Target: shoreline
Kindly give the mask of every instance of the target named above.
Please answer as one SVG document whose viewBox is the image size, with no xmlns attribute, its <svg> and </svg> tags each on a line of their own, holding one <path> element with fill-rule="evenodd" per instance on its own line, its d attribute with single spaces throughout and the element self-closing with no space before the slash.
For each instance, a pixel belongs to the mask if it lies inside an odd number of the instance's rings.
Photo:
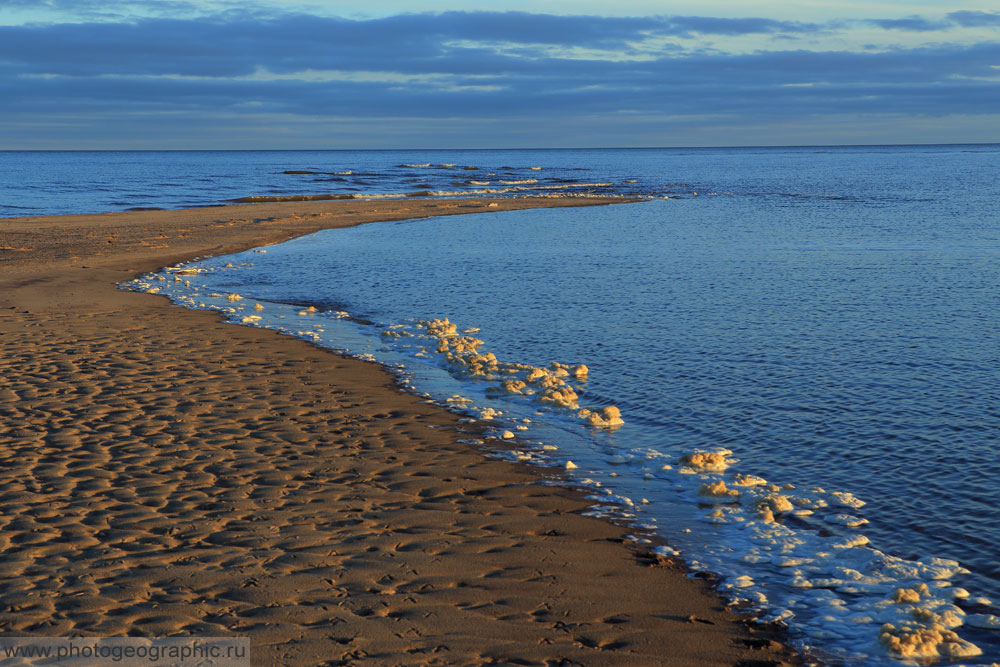
<svg viewBox="0 0 1000 667">
<path fill-rule="evenodd" d="M 13 428 L 0 436 L 0 447 L 12 465 L 0 474 L 0 495 L 5 504 L 0 579 L 4 584 L 0 630 L 4 635 L 139 634 L 249 635 L 254 663 L 438 664 L 565 659 L 587 664 L 783 664 L 797 661 L 772 628 L 748 625 L 704 582 L 624 541 L 628 530 L 601 519 L 579 516 L 590 504 L 579 491 L 535 484 L 543 472 L 526 465 L 490 459 L 457 441 L 468 428 L 457 416 L 404 392 L 381 366 L 344 357 L 272 331 L 228 325 L 217 313 L 182 309 L 161 298 L 116 289 L 115 283 L 198 256 L 227 254 L 332 227 L 434 216 L 556 206 L 602 205 L 629 201 L 546 198 L 303 202 L 0 220 L 0 326 L 5 384 L 0 391 L 0 412 Z"/>
</svg>

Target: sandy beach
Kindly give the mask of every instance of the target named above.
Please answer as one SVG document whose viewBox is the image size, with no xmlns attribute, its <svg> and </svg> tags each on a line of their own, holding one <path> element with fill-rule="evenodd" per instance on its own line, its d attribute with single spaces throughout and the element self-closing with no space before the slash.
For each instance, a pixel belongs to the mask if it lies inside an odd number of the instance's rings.
<svg viewBox="0 0 1000 667">
<path fill-rule="evenodd" d="M 243 250 L 323 229 L 389 220 L 549 206 L 604 205 L 622 200 L 528 198 L 497 200 L 312 201 L 93 215 L 0 219 L 0 636 L 249 636 L 254 664 L 317 665 L 321 664 L 716 665 L 774 665 L 799 663 L 774 630 L 749 624 L 726 606 L 708 582 L 626 540 L 628 529 L 581 515 L 588 501 L 574 490 L 536 484 L 542 474 L 532 467 L 491 459 L 460 441 L 473 426 L 396 388 L 392 376 L 375 364 L 342 357 L 272 331 L 224 324 L 216 313 L 181 309 L 159 296 L 121 291 L 114 284 L 182 260 Z"/>
</svg>

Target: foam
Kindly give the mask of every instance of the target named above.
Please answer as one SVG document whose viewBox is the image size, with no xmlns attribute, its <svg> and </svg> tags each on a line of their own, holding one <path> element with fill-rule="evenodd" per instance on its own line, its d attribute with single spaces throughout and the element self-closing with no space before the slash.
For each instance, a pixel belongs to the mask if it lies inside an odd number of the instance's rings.
<svg viewBox="0 0 1000 667">
<path fill-rule="evenodd" d="M 914 588 L 897 588 L 891 598 L 893 602 L 914 604 L 920 601 L 922 594 L 925 598 L 930 597 L 931 593 L 926 583 L 922 583 Z"/>
<path fill-rule="evenodd" d="M 857 509 L 863 507 L 866 503 L 863 501 L 858 499 L 848 492 L 843 492 L 835 491 L 829 493 L 830 502 L 835 505 Z"/>
<path fill-rule="evenodd" d="M 697 471 L 722 472 L 728 468 L 734 461 L 728 458 L 733 452 L 727 449 L 719 449 L 713 451 L 699 450 L 685 455 L 680 458 L 680 463 L 688 467 Z"/>
<path fill-rule="evenodd" d="M 960 638 L 955 632 L 939 625 L 923 626 L 902 625 L 898 627 L 892 624 L 884 624 L 879 633 L 879 641 L 892 656 L 900 658 L 960 658 L 981 656 L 982 652 L 978 647 Z"/>
<path fill-rule="evenodd" d="M 598 412 L 589 412 L 586 416 L 587 421 L 590 425 L 602 428 L 611 429 L 617 428 L 623 425 L 624 421 L 620 415 L 620 410 L 614 406 L 608 406 L 603 408 Z"/>
<path fill-rule="evenodd" d="M 965 623 L 971 626 L 983 629 L 1000 630 L 1000 617 L 989 614 L 972 614 L 966 616 Z"/>
<path fill-rule="evenodd" d="M 726 486 L 725 480 L 720 479 L 713 482 L 703 483 L 697 492 L 699 496 L 715 499 L 731 500 L 738 499 L 740 495 L 739 491 L 735 489 L 731 489 Z"/>
<path fill-rule="evenodd" d="M 613 405 L 592 409 L 580 407 L 580 387 L 570 384 L 569 378 L 584 381 L 589 377 L 589 370 L 585 364 L 572 365 L 554 361 L 546 368 L 529 364 L 501 362 L 494 353 L 482 351 L 485 342 L 466 333 L 477 332 L 479 328 L 464 328 L 460 334 L 458 325 L 445 317 L 416 321 L 416 328 L 432 340 L 431 345 L 421 348 L 421 354 L 429 347 L 443 357 L 447 367 L 455 374 L 497 382 L 496 386 L 487 389 L 486 393 L 493 396 L 503 394 L 526 396 L 545 405 L 576 413 L 577 417 L 592 426 L 605 429 L 615 429 L 624 425 L 620 409 Z M 392 325 L 399 328 L 405 325 Z"/>
<path fill-rule="evenodd" d="M 718 573 L 728 594 L 758 606 L 764 619 L 791 622 L 807 637 L 826 638 L 837 654 L 852 664 L 884 664 L 888 656 L 910 659 L 976 656 L 977 647 L 959 636 L 964 625 L 991 632 L 1000 629 L 1000 619 L 990 614 L 967 614 L 953 604 L 991 604 L 949 583 L 966 571 L 955 561 L 933 558 L 905 560 L 877 551 L 858 530 L 868 522 L 860 513 L 866 503 L 845 490 L 797 487 L 741 470 L 732 450 L 690 443 L 678 452 L 617 449 L 594 456 L 558 440 L 560 447 L 521 441 L 504 456 L 515 460 L 560 466 L 574 483 L 589 485 L 603 513 L 634 517 L 666 517 L 662 499 L 673 492 L 700 509 L 693 521 L 710 531 L 709 548 L 696 547 L 705 562 L 689 564 Z M 535 414 L 557 414 L 600 429 L 622 419 L 618 407 L 569 407 L 587 402 L 587 366 L 557 361 L 542 365 L 506 362 L 489 352 L 473 327 L 461 329 L 446 318 L 385 326 L 381 339 L 415 357 L 423 347 L 456 377 L 476 380 L 468 387 L 490 385 L 492 395 L 503 396 L 515 406 L 511 416 L 519 417 L 518 406 L 541 407 Z M 465 390 L 448 404 L 485 420 L 496 420 L 493 441 L 515 440 L 517 427 L 501 410 L 480 406 Z M 240 322 L 261 305 L 216 294 L 204 307 L 220 310 Z M 193 306 L 193 299 L 174 295 L 182 287 L 145 275 L 133 283 L 141 291 L 161 290 Z M 267 305 L 268 321 L 274 321 L 285 305 Z M 537 437 L 547 437 L 545 417 L 531 431 Z M 287 330 L 318 341 L 318 332 Z M 315 307 L 299 311 L 302 316 L 319 315 Z M 596 479 L 578 480 L 580 468 Z M 345 312 L 329 312 L 321 317 L 347 317 Z M 646 518 L 644 523 L 656 529 L 655 518 Z M 177 275 L 198 276 L 203 270 Z M 686 526 L 678 534 L 690 535 Z"/>
<path fill-rule="evenodd" d="M 754 487 L 761 486 L 766 486 L 767 482 L 764 478 L 752 475 L 738 474 L 735 478 L 732 483 L 736 486 Z"/>
</svg>

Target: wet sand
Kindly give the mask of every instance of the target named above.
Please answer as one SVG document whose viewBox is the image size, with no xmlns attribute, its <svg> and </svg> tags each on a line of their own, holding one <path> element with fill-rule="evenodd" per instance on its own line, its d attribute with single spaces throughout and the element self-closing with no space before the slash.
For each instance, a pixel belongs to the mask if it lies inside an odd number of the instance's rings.
<svg viewBox="0 0 1000 667">
<path fill-rule="evenodd" d="M 168 211 L 0 219 L 0 635 L 250 636 L 254 664 L 775 665 L 797 661 L 771 629 L 754 627 L 726 608 L 708 583 L 624 540 L 629 530 L 579 514 L 588 504 L 578 491 L 539 485 L 538 469 L 488 458 L 460 440 L 470 427 L 454 415 L 398 390 L 391 376 L 375 364 L 341 357 L 271 331 L 222 323 L 217 313 L 174 308 L 164 297 L 119 291 L 114 283 L 196 256 L 233 252 L 326 228 L 384 220 L 544 206 L 607 204 L 600 199 L 443 200 L 304 202 Z"/>
</svg>

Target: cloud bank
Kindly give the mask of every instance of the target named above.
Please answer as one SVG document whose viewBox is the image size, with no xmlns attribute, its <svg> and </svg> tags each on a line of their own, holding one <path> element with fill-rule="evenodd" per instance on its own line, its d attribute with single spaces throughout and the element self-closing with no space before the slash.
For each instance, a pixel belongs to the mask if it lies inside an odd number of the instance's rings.
<svg viewBox="0 0 1000 667">
<path fill-rule="evenodd" d="M 1000 13 L 969 10 L 934 18 L 908 17 L 858 22 L 867 31 L 914 37 L 912 43 L 836 48 L 821 46 L 849 29 L 842 26 L 760 18 L 563 16 L 517 12 L 453 12 L 401 15 L 365 20 L 295 14 L 225 12 L 207 16 L 0 26 L 0 141 L 2 148 L 115 147 L 335 148 L 668 145 L 755 143 L 890 143 L 902 141 L 999 141 L 1000 67 Z M 949 31 L 973 31 L 962 40 L 944 40 Z"/>
</svg>

